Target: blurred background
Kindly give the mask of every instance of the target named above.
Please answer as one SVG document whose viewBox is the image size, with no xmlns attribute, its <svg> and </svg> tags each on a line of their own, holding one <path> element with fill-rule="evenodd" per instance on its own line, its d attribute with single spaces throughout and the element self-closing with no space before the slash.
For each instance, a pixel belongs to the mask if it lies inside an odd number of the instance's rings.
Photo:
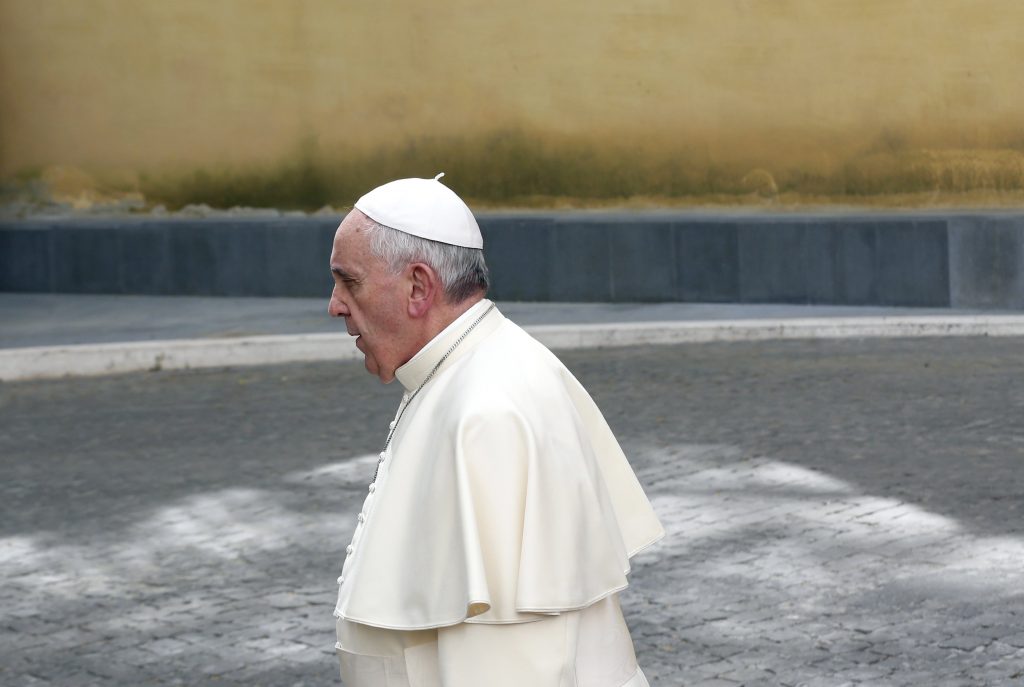
<svg viewBox="0 0 1024 687">
<path fill-rule="evenodd" d="M 1020 206 L 1024 195 L 1024 5 L 1014 0 L 962 0 L 823 2 L 816 0 L 589 1 L 486 3 L 460 1 L 204 0 L 0 0 L 0 175 L 6 204 L 20 214 L 42 204 L 141 211 L 198 204 L 315 210 L 326 205 L 344 208 L 369 187 L 396 177 L 448 173 L 446 180 L 476 207 L 823 206 Z"/>
</svg>

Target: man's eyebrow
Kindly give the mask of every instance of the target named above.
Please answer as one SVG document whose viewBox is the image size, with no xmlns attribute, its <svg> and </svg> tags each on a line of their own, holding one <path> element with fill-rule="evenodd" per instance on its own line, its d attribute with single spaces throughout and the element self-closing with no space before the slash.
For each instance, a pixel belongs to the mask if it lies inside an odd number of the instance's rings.
<svg viewBox="0 0 1024 687">
<path fill-rule="evenodd" d="M 357 277 L 346 271 L 342 268 L 337 266 L 332 266 L 331 271 L 343 280 L 348 281 L 358 281 Z"/>
</svg>

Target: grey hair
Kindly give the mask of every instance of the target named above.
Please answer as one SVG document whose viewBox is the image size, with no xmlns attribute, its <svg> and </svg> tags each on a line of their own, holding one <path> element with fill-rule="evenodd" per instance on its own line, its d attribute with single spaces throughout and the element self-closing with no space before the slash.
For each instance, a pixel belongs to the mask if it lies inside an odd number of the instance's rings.
<svg viewBox="0 0 1024 687">
<path fill-rule="evenodd" d="M 485 293 L 489 287 L 489 273 L 483 255 L 483 250 L 452 245 L 411 235 L 379 223 L 367 217 L 363 225 L 363 230 L 370 240 L 370 249 L 373 254 L 382 259 L 393 273 L 397 273 L 413 262 L 421 262 L 430 266 L 438 275 L 446 301 L 456 304 L 481 291 Z"/>
</svg>

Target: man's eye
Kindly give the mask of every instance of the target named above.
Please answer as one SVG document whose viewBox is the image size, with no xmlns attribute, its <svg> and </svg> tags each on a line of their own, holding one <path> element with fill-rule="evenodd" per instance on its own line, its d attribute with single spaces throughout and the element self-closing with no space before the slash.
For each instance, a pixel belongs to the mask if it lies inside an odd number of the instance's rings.
<svg viewBox="0 0 1024 687">
<path fill-rule="evenodd" d="M 335 274 L 335 281 L 344 285 L 349 286 L 356 284 L 357 280 L 353 277 L 345 275 L 346 276 Z"/>
</svg>

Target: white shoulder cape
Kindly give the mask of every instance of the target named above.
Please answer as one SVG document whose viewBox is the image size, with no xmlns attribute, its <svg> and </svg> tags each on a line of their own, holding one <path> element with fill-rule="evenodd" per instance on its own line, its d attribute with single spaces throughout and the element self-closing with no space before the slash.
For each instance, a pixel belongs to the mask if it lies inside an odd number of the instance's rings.
<svg viewBox="0 0 1024 687">
<path fill-rule="evenodd" d="M 436 628 L 463 622 L 505 623 L 528 622 L 544 614 L 581 609 L 627 586 L 629 558 L 663 536 L 663 530 L 616 439 L 588 393 L 554 355 L 495 309 L 472 331 L 408 407 L 391 444 L 387 474 L 377 483 L 375 496 L 339 591 L 335 615 L 343 620 L 379 628 L 409 630 Z M 424 353 L 399 371 L 399 379 L 408 390 L 414 389 L 462 331 L 433 340 Z"/>
</svg>

